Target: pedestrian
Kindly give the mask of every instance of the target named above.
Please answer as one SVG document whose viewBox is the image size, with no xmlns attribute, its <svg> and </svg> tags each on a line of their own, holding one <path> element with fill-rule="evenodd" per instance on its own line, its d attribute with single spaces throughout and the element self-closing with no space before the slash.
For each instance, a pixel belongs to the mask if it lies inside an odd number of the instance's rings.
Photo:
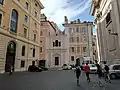
<svg viewBox="0 0 120 90">
<path fill-rule="evenodd" d="M 102 69 L 102 67 L 98 64 L 96 64 L 97 68 L 98 80 L 99 85 L 102 86 L 103 86 L 102 79 L 103 74 Z"/>
<path fill-rule="evenodd" d="M 77 86 L 79 86 L 79 78 L 81 74 L 81 70 L 80 66 L 77 66 L 75 70 L 76 74 L 77 82 Z"/>
<path fill-rule="evenodd" d="M 90 83 L 90 77 L 89 76 L 90 72 L 90 68 L 87 62 L 85 66 L 85 71 L 88 83 L 89 81 Z"/>
<path fill-rule="evenodd" d="M 11 64 L 10 66 L 9 75 L 12 75 L 13 70 L 13 66 Z"/>
<path fill-rule="evenodd" d="M 111 83 L 110 77 L 109 74 L 109 66 L 106 64 L 105 63 L 104 72 L 105 81 Z"/>
</svg>

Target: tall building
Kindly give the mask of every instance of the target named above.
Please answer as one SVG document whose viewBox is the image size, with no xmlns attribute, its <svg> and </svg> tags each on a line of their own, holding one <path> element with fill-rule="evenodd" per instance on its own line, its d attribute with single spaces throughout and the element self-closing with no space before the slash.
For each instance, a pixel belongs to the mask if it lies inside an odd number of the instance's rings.
<svg viewBox="0 0 120 90">
<path fill-rule="evenodd" d="M 14 71 L 22 71 L 27 70 L 28 66 L 33 63 L 37 64 L 38 59 L 39 61 L 40 45 L 40 17 L 41 9 L 43 9 L 44 8 L 40 1 L 41 0 L 0 0 L 0 71 L 1 73 L 7 71 L 10 67 L 10 65 L 12 65 L 14 69 Z"/>
<path fill-rule="evenodd" d="M 82 22 L 78 19 L 79 20 L 72 21 L 69 23 L 68 24 L 68 19 L 65 15 L 65 23 L 63 25 L 65 28 L 65 34 L 67 35 L 68 45 L 67 43 L 68 47 L 67 45 L 68 48 L 67 48 L 69 51 L 69 57 L 68 55 L 69 59 L 69 63 L 72 64 L 76 64 L 74 63 L 78 62 L 78 59 L 84 57 L 90 57 L 90 60 L 93 61 L 93 49 L 92 44 L 93 28 L 93 23 L 91 22 L 85 22 L 87 21 Z"/>
<path fill-rule="evenodd" d="M 93 48 L 93 59 L 94 61 L 98 61 L 98 52 L 97 43 L 97 39 L 96 35 L 93 35 L 93 40 L 92 44 Z"/>
<path fill-rule="evenodd" d="M 119 63 L 120 63 L 120 29 L 119 31 L 120 27 L 120 0 L 92 0 L 91 11 L 91 15 L 95 17 L 95 23 L 97 27 L 97 35 L 99 48 L 98 52 L 99 50 L 100 61 L 103 62 L 107 62 L 108 64 Z"/>
<path fill-rule="evenodd" d="M 68 61 L 67 56 L 68 58 L 67 51 L 68 53 L 67 48 L 66 35 L 64 35 L 62 31 L 60 31 L 56 23 L 52 22 L 50 22 L 44 14 L 41 14 L 41 30 L 40 39 L 41 45 L 40 54 L 40 58 L 39 65 L 40 65 L 50 68 L 54 69 L 55 68 L 60 68 L 64 65 L 62 64 L 68 64 L 67 59 Z"/>
</svg>

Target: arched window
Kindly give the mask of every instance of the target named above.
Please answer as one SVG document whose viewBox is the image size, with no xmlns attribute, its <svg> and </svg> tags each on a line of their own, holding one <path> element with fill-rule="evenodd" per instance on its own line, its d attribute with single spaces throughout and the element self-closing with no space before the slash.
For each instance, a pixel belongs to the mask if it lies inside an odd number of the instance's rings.
<svg viewBox="0 0 120 90">
<path fill-rule="evenodd" d="M 17 29 L 18 19 L 18 12 L 14 9 L 12 10 L 11 19 L 10 30 L 15 33 L 17 33 Z"/>
<path fill-rule="evenodd" d="M 22 54 L 21 52 L 22 56 L 25 56 L 25 46 L 22 46 Z"/>
</svg>

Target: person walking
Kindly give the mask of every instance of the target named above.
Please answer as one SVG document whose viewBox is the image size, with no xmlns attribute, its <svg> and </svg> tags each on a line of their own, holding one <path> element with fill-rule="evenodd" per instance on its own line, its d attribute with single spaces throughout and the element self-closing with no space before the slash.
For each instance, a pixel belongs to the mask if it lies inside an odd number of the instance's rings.
<svg viewBox="0 0 120 90">
<path fill-rule="evenodd" d="M 87 76 L 87 81 L 90 82 L 90 77 L 89 76 L 90 72 L 90 68 L 87 62 L 85 68 L 86 78 Z"/>
<path fill-rule="evenodd" d="M 81 70 L 80 66 L 77 66 L 75 70 L 76 74 L 77 82 L 77 86 L 79 86 L 79 78 L 81 74 Z"/>
<path fill-rule="evenodd" d="M 103 86 L 102 79 L 103 74 L 101 66 L 98 64 L 96 64 L 97 68 L 98 80 L 99 85 L 102 86 Z"/>
<path fill-rule="evenodd" d="M 13 70 L 13 66 L 11 64 L 10 66 L 9 75 L 12 75 Z"/>
<path fill-rule="evenodd" d="M 109 66 L 106 64 L 105 63 L 104 72 L 105 81 L 111 83 L 111 81 L 109 75 Z"/>
</svg>

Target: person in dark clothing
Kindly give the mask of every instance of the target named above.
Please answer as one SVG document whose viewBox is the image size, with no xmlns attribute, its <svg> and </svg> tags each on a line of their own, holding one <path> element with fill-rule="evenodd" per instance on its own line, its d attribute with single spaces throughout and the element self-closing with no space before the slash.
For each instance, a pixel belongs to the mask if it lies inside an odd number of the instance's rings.
<svg viewBox="0 0 120 90">
<path fill-rule="evenodd" d="M 102 75 L 103 75 L 101 66 L 98 64 L 96 64 L 97 68 L 97 72 L 99 81 L 99 85 L 102 86 L 102 81 L 101 78 L 102 80 Z"/>
<path fill-rule="evenodd" d="M 111 81 L 109 75 L 109 68 L 107 64 L 106 64 L 104 68 L 104 75 L 106 83 L 108 79 L 109 83 L 111 83 Z"/>
<path fill-rule="evenodd" d="M 78 87 L 79 85 L 79 78 L 81 74 L 81 70 L 80 66 L 77 66 L 75 70 L 76 74 L 77 82 Z"/>
</svg>

